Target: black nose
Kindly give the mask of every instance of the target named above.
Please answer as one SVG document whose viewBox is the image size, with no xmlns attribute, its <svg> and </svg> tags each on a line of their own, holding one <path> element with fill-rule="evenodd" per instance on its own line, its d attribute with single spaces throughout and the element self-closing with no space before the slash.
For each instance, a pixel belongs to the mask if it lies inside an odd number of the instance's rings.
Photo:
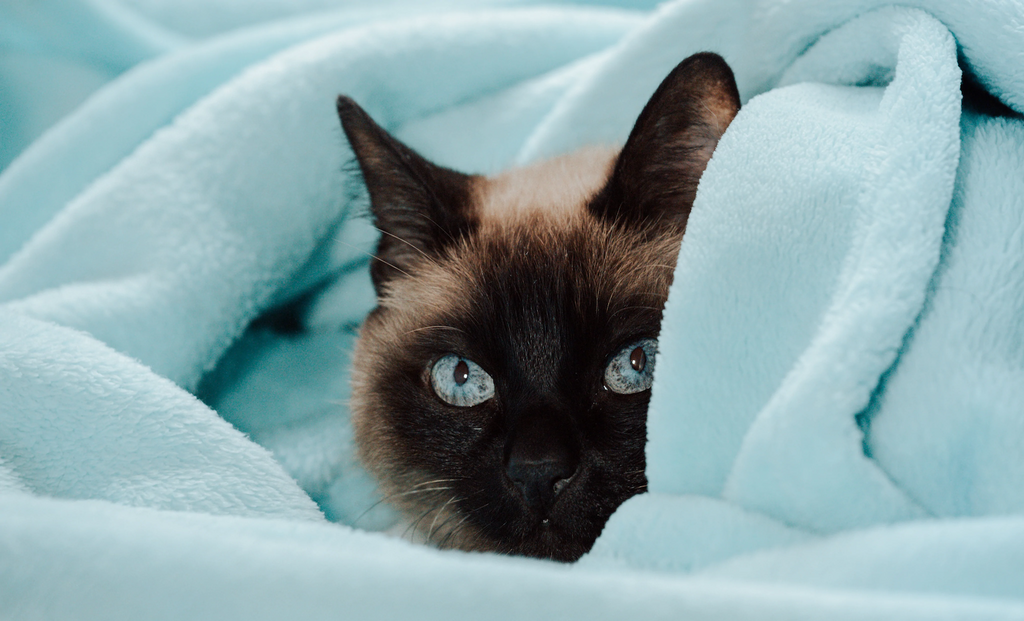
<svg viewBox="0 0 1024 621">
<path fill-rule="evenodd" d="M 506 464 L 506 472 L 517 489 L 521 492 L 528 507 L 543 516 L 548 514 L 556 498 L 576 472 L 578 467 L 577 452 L 564 434 L 555 432 L 548 424 L 532 424 L 518 432 L 511 443 Z"/>
<path fill-rule="evenodd" d="M 575 468 L 563 461 L 553 459 L 539 461 L 517 460 L 510 460 L 507 469 L 509 477 L 520 491 L 529 507 L 543 515 L 548 513 L 556 497 L 575 473 Z"/>
</svg>

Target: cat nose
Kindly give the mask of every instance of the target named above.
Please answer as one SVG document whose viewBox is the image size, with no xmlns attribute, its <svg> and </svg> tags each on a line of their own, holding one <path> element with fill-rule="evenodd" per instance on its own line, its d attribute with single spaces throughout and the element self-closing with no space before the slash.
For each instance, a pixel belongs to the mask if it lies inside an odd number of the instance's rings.
<svg viewBox="0 0 1024 621">
<path fill-rule="evenodd" d="M 541 515 L 547 515 L 557 497 L 575 474 L 578 468 L 578 460 L 569 443 L 544 428 L 535 428 L 519 434 L 512 443 L 506 464 L 506 472 L 509 478 L 522 495 L 528 507 Z"/>
<path fill-rule="evenodd" d="M 536 461 L 528 460 L 511 459 L 507 466 L 507 473 L 514 484 L 522 494 L 528 506 L 543 515 L 548 513 L 556 498 L 575 473 L 576 469 L 564 460 L 553 459 Z"/>
</svg>

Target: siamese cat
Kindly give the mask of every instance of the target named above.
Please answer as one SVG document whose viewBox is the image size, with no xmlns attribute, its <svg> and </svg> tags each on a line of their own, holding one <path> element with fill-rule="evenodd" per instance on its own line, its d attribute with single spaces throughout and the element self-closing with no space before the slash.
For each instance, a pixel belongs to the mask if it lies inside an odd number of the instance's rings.
<svg viewBox="0 0 1024 621">
<path fill-rule="evenodd" d="M 352 412 L 359 455 L 387 497 L 434 545 L 574 561 L 590 550 L 610 515 L 623 501 L 645 490 L 646 415 L 655 366 L 660 322 L 677 255 L 699 180 L 717 143 L 741 105 L 732 72 L 721 56 L 702 52 L 686 59 L 668 75 L 645 106 L 621 150 L 593 148 L 491 177 L 464 174 L 431 163 L 381 129 L 351 98 L 339 96 L 336 107 L 369 193 L 373 221 L 382 234 L 370 269 L 379 304 L 364 322 L 354 354 Z"/>
</svg>

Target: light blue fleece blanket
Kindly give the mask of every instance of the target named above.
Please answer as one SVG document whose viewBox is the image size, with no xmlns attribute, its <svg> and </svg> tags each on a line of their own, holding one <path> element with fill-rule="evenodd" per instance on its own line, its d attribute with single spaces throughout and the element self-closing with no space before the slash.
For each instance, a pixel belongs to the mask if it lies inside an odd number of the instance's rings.
<svg viewBox="0 0 1024 621">
<path fill-rule="evenodd" d="M 1024 121 L 1024 5 L 1003 0 L 917 0 L 895 8 L 879 0 L 681 0 L 655 10 L 505 2 L 388 2 L 367 10 L 354 2 L 89 0 L 15 0 L 0 7 L 0 79 L 26 88 L 0 90 L 4 155 L 44 126 L 54 92 L 84 93 L 120 73 L 30 146 L 0 174 L 0 619 L 308 618 L 1024 619 Z M 648 493 L 629 500 L 611 519 L 592 552 L 574 566 L 490 555 L 442 552 L 376 533 L 392 523 L 354 459 L 346 409 L 348 354 L 356 327 L 373 302 L 365 254 L 375 244 L 345 164 L 351 158 L 333 110 L 337 93 L 350 94 L 384 125 L 436 162 L 474 172 L 491 172 L 589 144 L 622 142 L 646 99 L 677 61 L 700 49 L 720 52 L 734 68 L 744 103 L 702 178 L 667 306 L 649 420 Z M 289 336 L 251 325 L 257 317 L 301 298 L 301 331 Z M 961 100 L 961 72 L 1003 105 L 980 95 Z"/>
</svg>

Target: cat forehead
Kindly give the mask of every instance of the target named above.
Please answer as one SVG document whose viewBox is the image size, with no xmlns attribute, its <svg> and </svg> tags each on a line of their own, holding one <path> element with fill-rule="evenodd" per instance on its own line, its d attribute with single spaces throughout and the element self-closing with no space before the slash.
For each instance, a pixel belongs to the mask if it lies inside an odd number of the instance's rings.
<svg viewBox="0 0 1024 621">
<path fill-rule="evenodd" d="M 612 302 L 667 290 L 681 236 L 672 228 L 641 230 L 616 226 L 592 214 L 587 207 L 591 199 L 607 184 L 619 152 L 616 148 L 590 147 L 553 159 L 509 171 L 494 177 L 475 177 L 471 203 L 463 208 L 477 222 L 472 232 L 437 257 L 418 256 L 410 278 L 398 278 L 387 285 L 387 293 L 379 302 L 391 311 L 404 331 L 416 330 L 418 321 L 436 322 L 457 315 L 487 299 L 503 298 L 511 311 L 558 290 L 576 300 L 598 298 Z"/>
<path fill-rule="evenodd" d="M 577 213 L 586 207 L 587 202 L 606 184 L 613 168 L 619 149 L 608 147 L 588 147 L 569 154 L 508 171 L 493 177 L 479 178 L 474 189 L 474 212 L 483 226 L 527 215 L 545 215 L 558 217 Z"/>
<path fill-rule="evenodd" d="M 613 226 L 582 209 L 565 218 L 533 210 L 485 224 L 442 256 L 419 261 L 410 277 L 400 278 L 389 284 L 380 304 L 393 311 L 405 330 L 414 330 L 419 322 L 433 323 L 488 307 L 487 301 L 500 303 L 499 310 L 515 313 L 517 308 L 533 311 L 556 299 L 587 305 L 600 300 L 602 307 L 640 298 L 660 297 L 667 293 L 681 237 L 670 230 L 637 230 Z"/>
</svg>

